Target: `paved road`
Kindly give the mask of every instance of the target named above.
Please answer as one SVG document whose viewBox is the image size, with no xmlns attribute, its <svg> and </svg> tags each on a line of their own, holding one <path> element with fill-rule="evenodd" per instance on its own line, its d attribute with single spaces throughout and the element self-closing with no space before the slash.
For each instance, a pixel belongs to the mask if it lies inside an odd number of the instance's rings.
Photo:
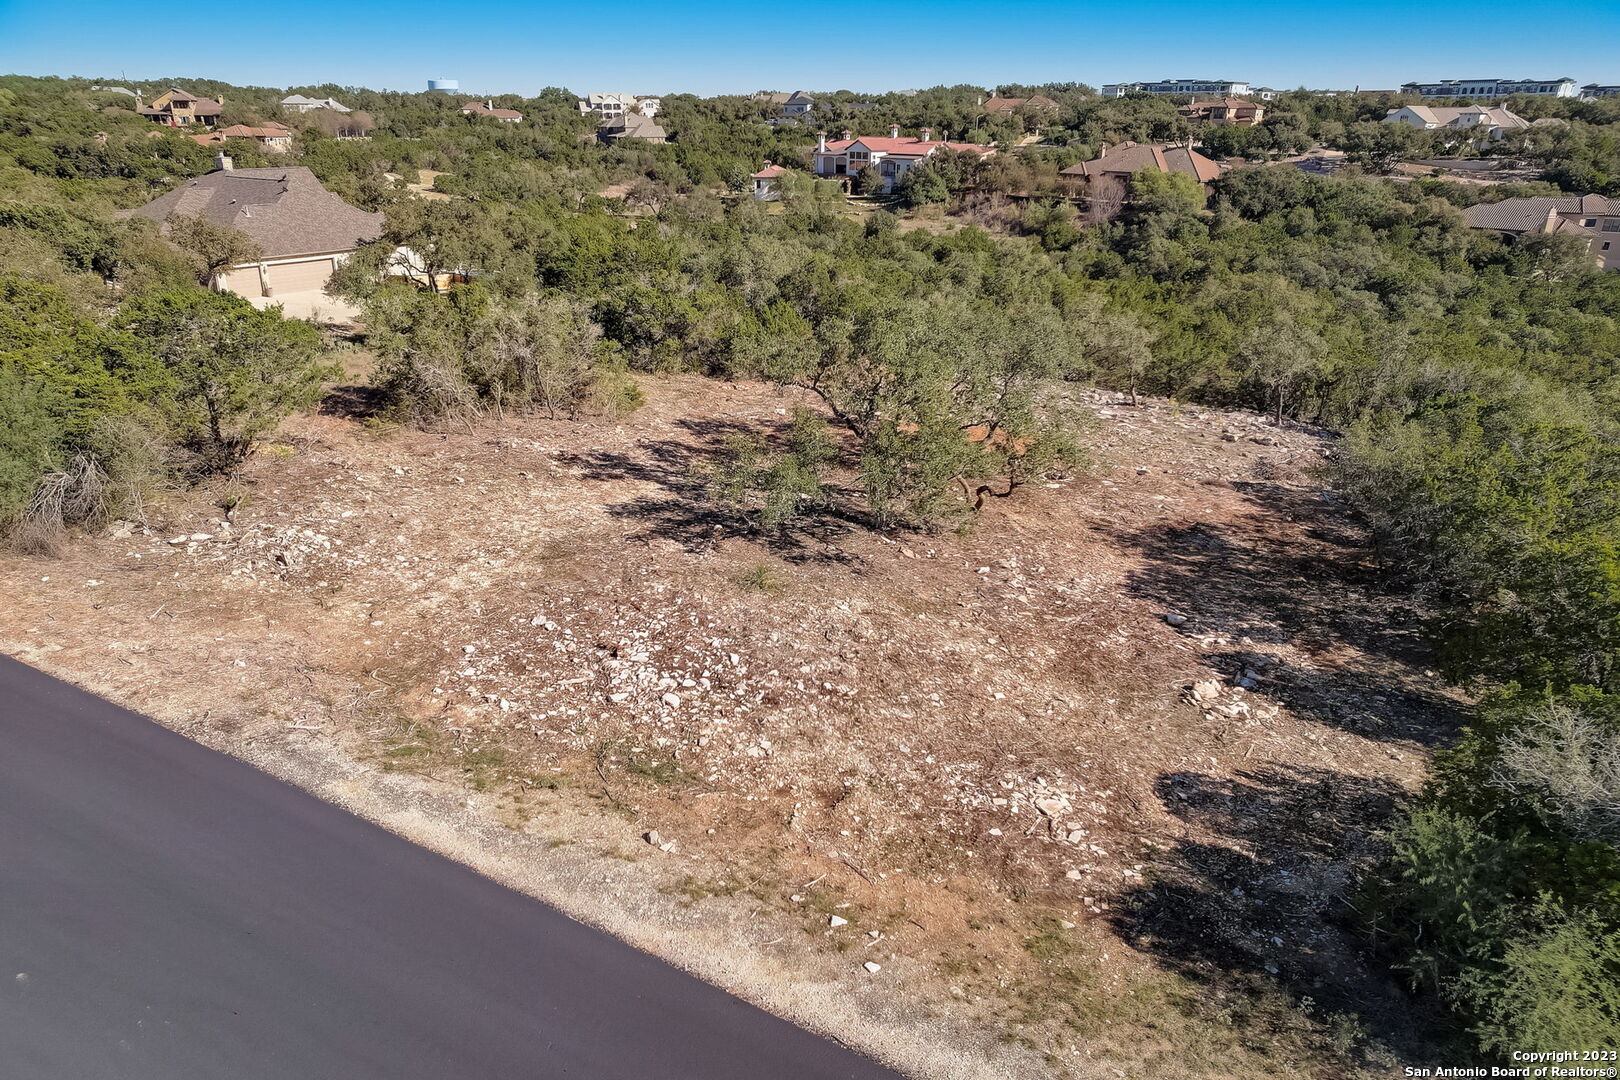
<svg viewBox="0 0 1620 1080">
<path fill-rule="evenodd" d="M 0 657 L 0 1074 L 8 1080 L 469 1080 L 567 1077 L 594 1080 L 896 1080 L 895 1074 L 276 779 L 10 659 Z"/>
</svg>

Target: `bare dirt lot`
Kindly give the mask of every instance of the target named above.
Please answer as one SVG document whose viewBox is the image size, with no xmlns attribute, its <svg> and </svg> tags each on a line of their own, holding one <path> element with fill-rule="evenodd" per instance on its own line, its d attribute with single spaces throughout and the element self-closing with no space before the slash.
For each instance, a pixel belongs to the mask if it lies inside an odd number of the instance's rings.
<svg viewBox="0 0 1620 1080">
<path fill-rule="evenodd" d="M 1424 665 L 1414 610 L 1380 585 L 1360 526 L 1313 472 L 1332 448 L 1326 435 L 1225 413 L 1086 392 L 1095 462 L 1085 473 L 993 501 L 963 532 L 880 534 L 832 514 L 785 538 L 758 538 L 703 498 L 699 472 L 731 433 L 780 429 L 799 400 L 766 387 L 681 377 L 648 382 L 648 405 L 619 424 L 514 418 L 441 434 L 360 422 L 339 409 L 290 421 L 234 483 L 175 498 L 54 558 L 0 556 L 0 647 L 288 777 L 795 1018 L 925 1076 L 1348 1075 L 1414 1051 L 1422 1025 L 1396 986 L 1365 959 L 1353 925 L 1353 877 L 1394 803 L 1421 780 L 1428 752 L 1457 724 L 1459 703 Z"/>
</svg>

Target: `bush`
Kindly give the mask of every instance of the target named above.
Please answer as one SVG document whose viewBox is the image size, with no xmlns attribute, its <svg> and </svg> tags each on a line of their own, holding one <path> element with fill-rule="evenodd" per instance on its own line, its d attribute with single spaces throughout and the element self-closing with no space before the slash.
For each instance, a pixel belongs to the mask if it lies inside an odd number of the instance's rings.
<svg viewBox="0 0 1620 1080">
<path fill-rule="evenodd" d="M 336 376 L 336 369 L 322 361 L 320 335 L 311 324 L 283 319 L 277 309 L 261 311 L 234 295 L 190 290 L 172 290 L 138 297 L 125 304 L 114 325 L 145 343 L 156 366 L 149 374 L 160 389 L 158 408 L 174 441 L 194 452 L 205 471 L 229 471 L 242 461 L 260 436 L 274 429 L 284 417 L 319 400 L 323 379 Z"/>
<path fill-rule="evenodd" d="M 1448 1000 L 1488 1050 L 1608 1048 L 1620 1041 L 1620 834 L 1614 830 L 1620 795 L 1620 699 L 1588 689 L 1557 698 L 1511 690 L 1491 698 L 1455 750 L 1440 754 L 1432 783 L 1392 834 L 1392 873 L 1379 907 L 1397 915 L 1399 949 L 1417 981 Z"/>
<path fill-rule="evenodd" d="M 18 368 L 0 364 L 0 527 L 15 523 L 27 506 L 40 477 L 54 469 L 58 464 L 65 434 L 53 408 L 44 380 L 27 376 Z"/>
</svg>

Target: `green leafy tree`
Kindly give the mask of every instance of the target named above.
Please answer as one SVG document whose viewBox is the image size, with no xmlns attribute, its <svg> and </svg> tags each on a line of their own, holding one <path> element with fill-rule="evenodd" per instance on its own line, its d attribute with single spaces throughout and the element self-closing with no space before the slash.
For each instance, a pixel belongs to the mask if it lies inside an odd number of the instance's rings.
<svg viewBox="0 0 1620 1080">
<path fill-rule="evenodd" d="M 336 372 L 322 360 L 319 335 L 310 324 L 283 319 L 278 309 L 259 311 L 243 299 L 227 294 L 193 291 L 173 291 L 136 297 L 122 309 L 114 325 L 144 342 L 161 374 L 160 410 L 177 442 L 195 451 L 202 467 L 210 471 L 229 471 L 242 461 L 259 437 L 273 430 L 290 413 L 319 399 L 322 381 Z"/>
<path fill-rule="evenodd" d="M 232 266 L 255 262 L 264 256 L 259 244 L 238 230 L 212 222 L 202 215 L 172 215 L 166 224 L 166 235 L 184 254 L 192 266 L 199 285 L 209 285 L 220 271 Z"/>
</svg>

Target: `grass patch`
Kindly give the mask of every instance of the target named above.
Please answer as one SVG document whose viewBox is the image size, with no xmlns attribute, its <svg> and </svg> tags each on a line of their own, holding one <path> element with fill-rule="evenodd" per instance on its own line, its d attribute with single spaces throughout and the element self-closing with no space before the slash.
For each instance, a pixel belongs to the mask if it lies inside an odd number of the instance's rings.
<svg viewBox="0 0 1620 1080">
<path fill-rule="evenodd" d="M 1018 1025 L 1043 1026 L 1058 1023 L 1080 1042 L 1134 1063 L 1137 1076 L 1169 1075 L 1216 1078 L 1366 1076 L 1357 1058 L 1366 1034 L 1354 1018 L 1343 1015 L 1314 1019 L 1309 999 L 1296 1000 L 1277 987 L 1256 979 L 1202 977 L 1164 972 L 1139 976 L 1122 983 L 1107 979 L 1096 962 L 1083 955 L 1075 937 L 1054 918 L 1038 918 L 1022 941 L 1024 951 L 1034 963 L 1036 972 L 1013 987 L 1018 1004 L 1010 1018 Z"/>
<path fill-rule="evenodd" d="M 734 583 L 744 592 L 764 594 L 773 594 L 780 591 L 786 583 L 780 573 L 771 563 L 761 560 L 733 578 Z"/>
</svg>

